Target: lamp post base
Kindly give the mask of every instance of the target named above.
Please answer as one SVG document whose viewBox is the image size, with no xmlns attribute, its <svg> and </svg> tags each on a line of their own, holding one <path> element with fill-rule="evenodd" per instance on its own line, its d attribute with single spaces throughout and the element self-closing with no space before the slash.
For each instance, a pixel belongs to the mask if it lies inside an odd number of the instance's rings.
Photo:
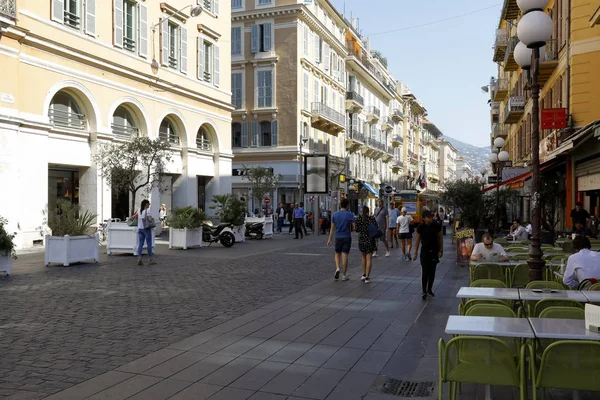
<svg viewBox="0 0 600 400">
<path fill-rule="evenodd" d="M 532 258 L 527 261 L 529 268 L 529 277 L 530 281 L 536 281 L 543 280 L 543 274 L 546 264 L 544 260 L 540 258 L 541 259 L 534 259 Z"/>
</svg>

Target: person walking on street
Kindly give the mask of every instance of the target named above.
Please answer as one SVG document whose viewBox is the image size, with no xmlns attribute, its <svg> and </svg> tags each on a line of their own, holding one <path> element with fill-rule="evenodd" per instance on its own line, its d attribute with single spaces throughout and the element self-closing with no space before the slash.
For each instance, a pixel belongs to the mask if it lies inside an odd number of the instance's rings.
<svg viewBox="0 0 600 400">
<path fill-rule="evenodd" d="M 369 209 L 367 206 L 363 206 L 362 213 L 358 218 L 356 224 L 356 230 L 359 235 L 359 251 L 361 252 L 362 264 L 361 262 L 363 273 L 361 280 L 365 283 L 370 283 L 370 275 L 372 267 L 372 257 L 376 249 L 377 244 L 376 243 L 377 239 L 373 239 L 369 234 L 369 226 L 377 226 L 377 222 L 375 217 L 369 215 Z"/>
<path fill-rule="evenodd" d="M 141 203 L 140 209 L 137 211 L 138 223 L 138 252 L 137 250 L 138 258 L 137 265 L 144 265 L 143 263 L 142 256 L 144 241 L 146 242 L 149 259 L 149 264 L 156 264 L 153 258 L 153 250 L 152 246 L 153 242 L 153 233 L 152 229 L 154 225 L 154 219 L 150 213 L 149 206 L 150 208 L 150 202 L 145 198 Z"/>
<path fill-rule="evenodd" d="M 574 233 L 578 223 L 585 227 L 587 226 L 587 222 L 590 218 L 590 215 L 587 210 L 584 209 L 581 202 L 577 202 L 575 209 L 572 209 L 570 216 L 572 223 L 572 228 Z"/>
<path fill-rule="evenodd" d="M 396 248 L 400 248 L 398 243 L 398 239 L 397 220 L 400 215 L 400 213 L 393 202 L 390 202 L 390 207 L 388 221 L 389 225 L 388 226 L 389 230 L 390 242 L 390 248 L 394 248 L 394 240 L 396 244 Z"/>
<path fill-rule="evenodd" d="M 331 227 L 327 244 L 328 247 L 331 247 L 333 234 L 335 231 L 335 260 L 336 270 L 333 278 L 338 281 L 340 274 L 340 263 L 342 266 L 342 281 L 347 281 L 348 279 L 347 273 L 348 261 L 348 257 L 352 244 L 351 233 L 355 228 L 355 221 L 354 216 L 347 208 L 349 204 L 349 200 L 345 198 L 340 201 L 340 210 L 333 214 L 331 223 Z"/>
<path fill-rule="evenodd" d="M 305 220 L 304 215 L 303 218 L 301 220 L 302 229 L 304 233 L 304 236 L 308 236 L 310 234 L 308 234 L 305 222 Z M 300 202 L 300 206 L 303 210 L 304 204 L 303 202 Z M 311 230 L 313 229 L 311 225 Z M 305 211 L 304 214 L 305 215 L 306 215 Z"/>
<path fill-rule="evenodd" d="M 384 201 L 380 199 L 378 202 L 378 206 L 375 211 L 375 218 L 377 222 L 379 229 L 383 234 L 379 240 L 384 243 L 386 250 L 385 256 L 388 257 L 390 256 L 390 252 L 389 247 L 387 240 L 387 229 L 389 225 L 389 215 L 387 209 L 385 208 Z M 379 242 L 376 243 L 376 248 L 374 252 L 373 257 L 378 257 L 377 251 L 378 253 Z"/>
<path fill-rule="evenodd" d="M 401 244 L 403 256 L 403 260 L 408 260 L 409 262 L 411 258 L 412 242 L 412 235 L 410 231 L 410 225 L 412 224 L 413 220 L 411 216 L 407 214 L 407 210 L 403 207 L 401 210 L 401 215 L 397 218 L 397 223 Z"/>
<path fill-rule="evenodd" d="M 288 219 L 289 225 L 289 235 L 292 235 L 294 227 L 294 222 L 293 215 L 295 207 L 295 205 L 293 203 L 289 205 L 288 206 L 286 210 L 286 218 Z"/>
<path fill-rule="evenodd" d="M 425 210 L 422 214 L 423 222 L 417 227 L 416 234 L 415 250 L 413 260 L 417 260 L 419 245 L 421 244 L 420 260 L 422 269 L 422 297 L 425 301 L 428 296 L 435 297 L 432 289 L 435 277 L 436 268 L 439 261 L 443 254 L 443 237 L 441 231 L 441 226 L 433 221 L 433 216 L 430 210 Z"/>
<path fill-rule="evenodd" d="M 285 217 L 285 210 L 283 204 L 284 203 L 279 203 L 279 205 L 277 209 L 276 208 L 277 226 L 277 231 L 282 234 L 282 230 Z"/>
<path fill-rule="evenodd" d="M 302 229 L 303 225 L 303 222 L 305 214 L 303 207 L 302 208 L 303 204 L 302 201 L 294 211 L 294 217 L 295 235 L 295 239 L 298 239 L 299 237 L 303 239 L 304 237 Z"/>
</svg>

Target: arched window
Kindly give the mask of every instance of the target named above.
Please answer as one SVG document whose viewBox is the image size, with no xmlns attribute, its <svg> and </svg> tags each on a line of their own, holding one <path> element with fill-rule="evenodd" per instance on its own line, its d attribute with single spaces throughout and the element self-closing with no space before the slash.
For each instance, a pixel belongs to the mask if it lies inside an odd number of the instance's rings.
<svg viewBox="0 0 600 400">
<path fill-rule="evenodd" d="M 197 148 L 203 150 L 208 151 L 212 151 L 212 142 L 211 144 L 209 133 L 207 129 L 203 126 L 199 129 L 196 139 L 196 144 Z"/>
<path fill-rule="evenodd" d="M 53 98 L 50 104 L 49 115 L 50 122 L 55 126 L 80 130 L 85 130 L 87 127 L 87 122 L 85 117 L 82 113 L 80 107 L 72 96 L 64 92 L 58 92 Z"/>
<path fill-rule="evenodd" d="M 140 133 L 138 129 L 135 125 L 135 121 L 131 113 L 123 106 L 119 106 L 114 112 L 111 126 L 113 134 L 117 135 L 130 137 L 131 136 L 136 136 Z"/>
<path fill-rule="evenodd" d="M 242 125 L 239 123 L 232 123 L 232 147 L 237 148 L 243 147 L 242 146 Z"/>
<path fill-rule="evenodd" d="M 272 135 L 271 122 L 269 121 L 264 121 L 260 123 L 260 146 L 271 147 L 272 145 Z"/>
<path fill-rule="evenodd" d="M 169 119 L 165 118 L 162 122 L 159 129 L 159 138 L 170 143 L 178 145 L 179 143 L 179 137 L 173 125 Z"/>
</svg>

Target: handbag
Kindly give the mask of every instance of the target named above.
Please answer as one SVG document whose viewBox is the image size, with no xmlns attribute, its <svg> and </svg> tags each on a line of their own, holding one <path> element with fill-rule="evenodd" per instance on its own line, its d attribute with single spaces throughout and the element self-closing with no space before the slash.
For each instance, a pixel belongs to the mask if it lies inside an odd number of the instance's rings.
<svg viewBox="0 0 600 400">
<path fill-rule="evenodd" d="M 143 225 L 143 229 L 151 229 L 156 227 L 156 225 L 154 221 L 153 220 L 151 221 L 146 218 L 143 218 L 142 221 Z"/>
<path fill-rule="evenodd" d="M 377 223 L 369 223 L 368 228 L 368 234 L 369 238 L 373 239 L 377 239 L 383 236 L 383 232 L 378 227 Z"/>
<path fill-rule="evenodd" d="M 126 220 L 127 225 L 131 227 L 135 226 L 136 228 L 138 224 L 138 220 L 137 215 L 134 215 Z"/>
</svg>

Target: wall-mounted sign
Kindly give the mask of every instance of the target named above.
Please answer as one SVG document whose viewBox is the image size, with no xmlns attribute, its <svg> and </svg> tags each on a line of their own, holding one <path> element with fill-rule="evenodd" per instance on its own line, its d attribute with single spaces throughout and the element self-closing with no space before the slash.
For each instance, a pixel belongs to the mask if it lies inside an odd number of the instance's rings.
<svg viewBox="0 0 600 400">
<path fill-rule="evenodd" d="M 306 193 L 317 194 L 328 194 L 329 172 L 329 160 L 327 155 L 307 155 L 304 159 L 304 184 L 306 189 Z"/>
<path fill-rule="evenodd" d="M 567 127 L 567 112 L 566 108 L 551 108 L 549 109 L 543 109 L 541 112 L 541 125 L 542 129 L 561 129 Z"/>
<path fill-rule="evenodd" d="M 508 168 L 504 168 L 502 171 L 502 180 L 504 181 L 512 179 L 517 177 L 530 171 L 530 169 L 525 167 L 512 167 Z"/>
<path fill-rule="evenodd" d="M 246 176 L 247 174 L 245 169 L 243 168 L 233 168 L 232 171 L 232 176 Z M 269 168 L 267 169 L 271 172 L 273 172 L 273 168 Z"/>
</svg>

